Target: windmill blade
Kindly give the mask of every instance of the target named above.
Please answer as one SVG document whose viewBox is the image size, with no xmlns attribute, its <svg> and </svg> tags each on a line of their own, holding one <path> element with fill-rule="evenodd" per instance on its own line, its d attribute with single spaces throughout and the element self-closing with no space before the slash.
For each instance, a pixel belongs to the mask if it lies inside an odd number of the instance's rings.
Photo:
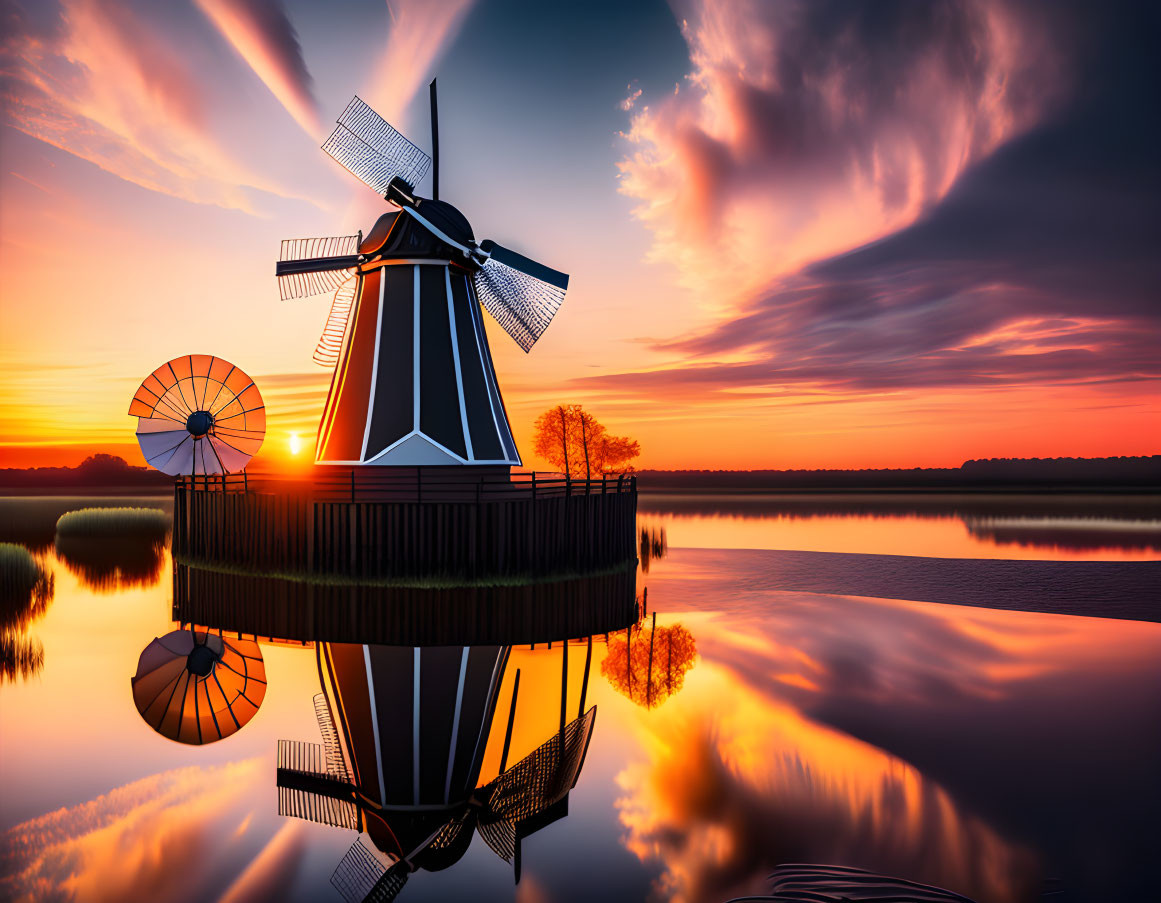
<svg viewBox="0 0 1161 903">
<path fill-rule="evenodd" d="M 381 195 L 385 195 L 392 178 L 400 177 L 413 187 L 423 178 L 431 164 L 431 158 L 380 117 L 356 95 L 336 122 L 337 126 L 321 148 L 354 175 Z"/>
<path fill-rule="evenodd" d="M 568 285 L 569 276 L 486 240 L 480 247 L 490 255 L 473 277 L 478 297 L 485 308 L 525 352 L 529 351 L 551 322 L 563 301 Z"/>
<path fill-rule="evenodd" d="M 322 367 L 332 368 L 337 365 L 351 312 L 354 305 L 358 280 L 352 277 L 340 284 L 335 292 L 327 322 L 313 355 L 313 360 Z"/>
<path fill-rule="evenodd" d="M 324 694 L 320 693 L 314 696 L 313 702 L 325 753 L 326 769 L 328 774 L 342 781 L 350 781 L 350 775 L 342 754 L 338 733 Z"/>
<path fill-rule="evenodd" d="M 334 291 L 352 275 L 353 269 L 359 262 L 358 248 L 362 236 L 352 235 L 284 240 L 281 244 L 281 252 L 276 267 L 281 299 L 286 300 L 308 297 Z"/>
<path fill-rule="evenodd" d="M 340 862 L 329 881 L 348 903 L 389 903 L 396 898 L 406 882 L 408 875 L 406 867 L 401 863 L 396 863 L 386 869 L 381 861 L 359 839 L 355 841 Z"/>
<path fill-rule="evenodd" d="M 478 830 L 480 835 L 497 856 L 506 861 L 516 859 L 520 838 L 543 826 L 545 817 L 559 817 L 560 809 L 553 810 L 576 784 L 585 758 L 595 722 L 596 707 L 591 707 L 586 713 L 573 721 L 526 757 L 484 786 L 482 795 L 487 798 L 486 813 L 480 816 Z"/>
</svg>

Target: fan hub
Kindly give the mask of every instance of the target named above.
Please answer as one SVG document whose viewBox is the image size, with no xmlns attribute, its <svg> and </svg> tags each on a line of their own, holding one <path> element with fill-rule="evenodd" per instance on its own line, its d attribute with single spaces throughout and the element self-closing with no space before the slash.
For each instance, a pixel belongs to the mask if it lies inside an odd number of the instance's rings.
<svg viewBox="0 0 1161 903">
<path fill-rule="evenodd" d="M 186 427 L 188 432 L 196 438 L 200 438 L 206 435 L 214 425 L 214 417 L 208 412 L 199 410 L 194 412 L 187 417 Z"/>
<path fill-rule="evenodd" d="M 220 657 L 206 645 L 198 644 L 189 654 L 187 658 L 187 668 L 190 672 L 199 677 L 207 677 Z"/>
</svg>

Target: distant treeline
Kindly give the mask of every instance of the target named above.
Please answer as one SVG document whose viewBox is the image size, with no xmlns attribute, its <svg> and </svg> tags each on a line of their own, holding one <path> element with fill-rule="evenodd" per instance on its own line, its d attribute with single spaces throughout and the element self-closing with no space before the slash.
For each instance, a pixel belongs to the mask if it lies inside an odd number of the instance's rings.
<svg viewBox="0 0 1161 903">
<path fill-rule="evenodd" d="M 1161 490 L 1161 455 L 1099 458 L 998 458 L 969 460 L 957 468 L 814 470 L 642 470 L 637 473 L 640 489 L 647 491 L 714 491 L 971 489 L 1134 488 Z M 169 490 L 174 478 L 149 468 L 130 465 L 121 457 L 95 453 L 75 468 L 53 467 L 22 469 L 0 469 L 0 492 L 95 488 Z"/>
<path fill-rule="evenodd" d="M 976 489 L 1135 488 L 1161 490 L 1161 455 L 1149 456 L 1097 458 L 1000 458 L 969 460 L 957 468 L 817 470 L 756 470 L 750 471 L 708 470 L 638 471 L 638 486 L 645 491 L 684 491 L 839 490 Z"/>
<path fill-rule="evenodd" d="M 0 470 L 0 490 L 11 492 L 25 490 L 98 488 L 107 489 L 172 489 L 173 478 L 151 468 L 134 466 L 117 456 L 105 454 L 93 454 L 76 467 L 46 467 L 22 469 L 8 468 Z"/>
</svg>

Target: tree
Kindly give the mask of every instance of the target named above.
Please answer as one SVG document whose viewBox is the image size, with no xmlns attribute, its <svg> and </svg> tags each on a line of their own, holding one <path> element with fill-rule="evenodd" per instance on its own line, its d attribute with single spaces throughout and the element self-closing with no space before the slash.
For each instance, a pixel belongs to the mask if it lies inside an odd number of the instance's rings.
<svg viewBox="0 0 1161 903">
<path fill-rule="evenodd" d="M 535 450 L 538 455 L 569 476 L 588 479 L 606 474 L 632 472 L 631 460 L 640 454 L 639 442 L 626 437 L 611 436 L 603 425 L 580 405 L 559 405 L 544 412 L 536 421 Z"/>
<path fill-rule="evenodd" d="M 625 632 L 612 635 L 607 642 L 607 654 L 601 665 L 601 673 L 617 691 L 639 705 L 654 709 L 683 688 L 685 673 L 695 664 L 697 655 L 696 642 L 691 632 L 679 623 L 668 627 L 652 627 L 647 629 L 639 625 Z"/>
</svg>

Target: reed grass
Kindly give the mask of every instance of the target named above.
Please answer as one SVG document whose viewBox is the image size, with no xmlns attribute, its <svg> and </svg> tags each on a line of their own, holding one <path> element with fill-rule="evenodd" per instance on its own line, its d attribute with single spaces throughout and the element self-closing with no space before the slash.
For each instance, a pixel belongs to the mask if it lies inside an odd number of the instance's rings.
<svg viewBox="0 0 1161 903">
<path fill-rule="evenodd" d="M 18 677 L 26 680 L 35 675 L 43 668 L 44 660 L 43 646 L 38 639 L 26 637 L 15 631 L 4 629 L 0 631 L 0 683 L 13 682 Z"/>
<path fill-rule="evenodd" d="M 61 516 L 56 523 L 57 536 L 71 539 L 92 538 L 102 539 L 125 538 L 139 538 L 163 540 L 170 530 L 170 518 L 164 511 L 155 508 L 112 507 L 108 508 L 85 508 L 69 512 Z"/>
<path fill-rule="evenodd" d="M 53 575 L 22 546 L 10 543 L 0 543 L 0 626 L 11 626 L 45 611 L 53 595 L 54 585 Z"/>
</svg>

